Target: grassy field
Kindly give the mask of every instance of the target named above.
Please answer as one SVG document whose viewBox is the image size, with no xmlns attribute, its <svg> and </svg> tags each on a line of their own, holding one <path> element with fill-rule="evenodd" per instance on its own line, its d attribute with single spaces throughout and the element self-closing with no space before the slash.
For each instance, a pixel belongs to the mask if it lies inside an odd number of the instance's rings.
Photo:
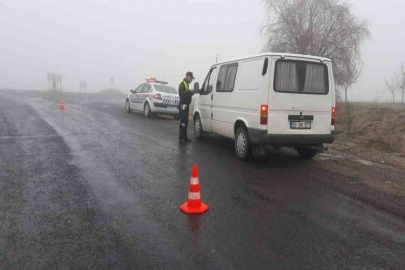
<svg viewBox="0 0 405 270">
<path fill-rule="evenodd" d="M 350 133 L 347 134 L 349 117 L 344 104 L 338 104 L 337 109 L 337 117 L 336 121 L 338 137 L 338 141 L 350 142 L 363 147 L 372 148 L 383 151 L 387 151 L 404 154 L 405 156 L 405 104 L 384 104 L 362 103 L 353 103 L 352 106 L 351 115 L 352 121 Z"/>
</svg>

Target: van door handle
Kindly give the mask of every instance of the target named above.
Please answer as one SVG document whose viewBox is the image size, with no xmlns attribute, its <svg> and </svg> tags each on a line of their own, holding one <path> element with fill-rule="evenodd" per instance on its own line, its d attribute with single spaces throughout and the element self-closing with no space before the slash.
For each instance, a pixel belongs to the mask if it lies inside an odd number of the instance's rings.
<svg viewBox="0 0 405 270">
<path fill-rule="evenodd" d="M 211 100 L 213 100 L 213 93 L 211 96 Z"/>
</svg>

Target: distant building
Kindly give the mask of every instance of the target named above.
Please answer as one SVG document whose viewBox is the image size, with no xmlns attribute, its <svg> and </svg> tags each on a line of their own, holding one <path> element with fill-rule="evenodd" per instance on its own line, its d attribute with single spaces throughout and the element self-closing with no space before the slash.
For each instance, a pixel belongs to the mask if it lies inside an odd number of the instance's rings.
<svg viewBox="0 0 405 270">
<path fill-rule="evenodd" d="M 62 84 L 61 86 L 62 79 L 62 75 L 53 73 L 49 73 L 47 74 L 48 84 L 48 89 L 51 90 L 57 90 L 61 91 L 62 89 Z"/>
</svg>

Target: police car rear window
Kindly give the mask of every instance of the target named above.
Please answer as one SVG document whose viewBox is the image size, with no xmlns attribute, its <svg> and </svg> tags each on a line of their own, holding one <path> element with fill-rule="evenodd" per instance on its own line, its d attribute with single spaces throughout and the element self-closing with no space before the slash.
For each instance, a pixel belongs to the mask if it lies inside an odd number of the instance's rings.
<svg viewBox="0 0 405 270">
<path fill-rule="evenodd" d="M 159 92 L 165 93 L 176 94 L 177 94 L 177 90 L 174 88 L 169 86 L 159 85 L 154 85 L 155 89 Z"/>
</svg>

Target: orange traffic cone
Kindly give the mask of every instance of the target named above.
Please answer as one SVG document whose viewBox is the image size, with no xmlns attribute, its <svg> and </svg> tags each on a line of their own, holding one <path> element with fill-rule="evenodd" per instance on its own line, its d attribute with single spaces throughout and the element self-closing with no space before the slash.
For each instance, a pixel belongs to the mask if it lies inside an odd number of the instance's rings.
<svg viewBox="0 0 405 270">
<path fill-rule="evenodd" d="M 64 102 L 62 97 L 61 99 L 60 102 L 60 107 L 59 108 L 60 110 L 64 110 L 65 108 Z"/>
<path fill-rule="evenodd" d="M 201 198 L 199 185 L 198 174 L 197 166 L 194 164 L 192 169 L 192 173 L 191 177 L 190 186 L 188 197 L 188 201 L 180 206 L 180 210 L 187 214 L 202 214 L 206 212 L 209 208 L 206 204 L 202 203 Z"/>
</svg>

